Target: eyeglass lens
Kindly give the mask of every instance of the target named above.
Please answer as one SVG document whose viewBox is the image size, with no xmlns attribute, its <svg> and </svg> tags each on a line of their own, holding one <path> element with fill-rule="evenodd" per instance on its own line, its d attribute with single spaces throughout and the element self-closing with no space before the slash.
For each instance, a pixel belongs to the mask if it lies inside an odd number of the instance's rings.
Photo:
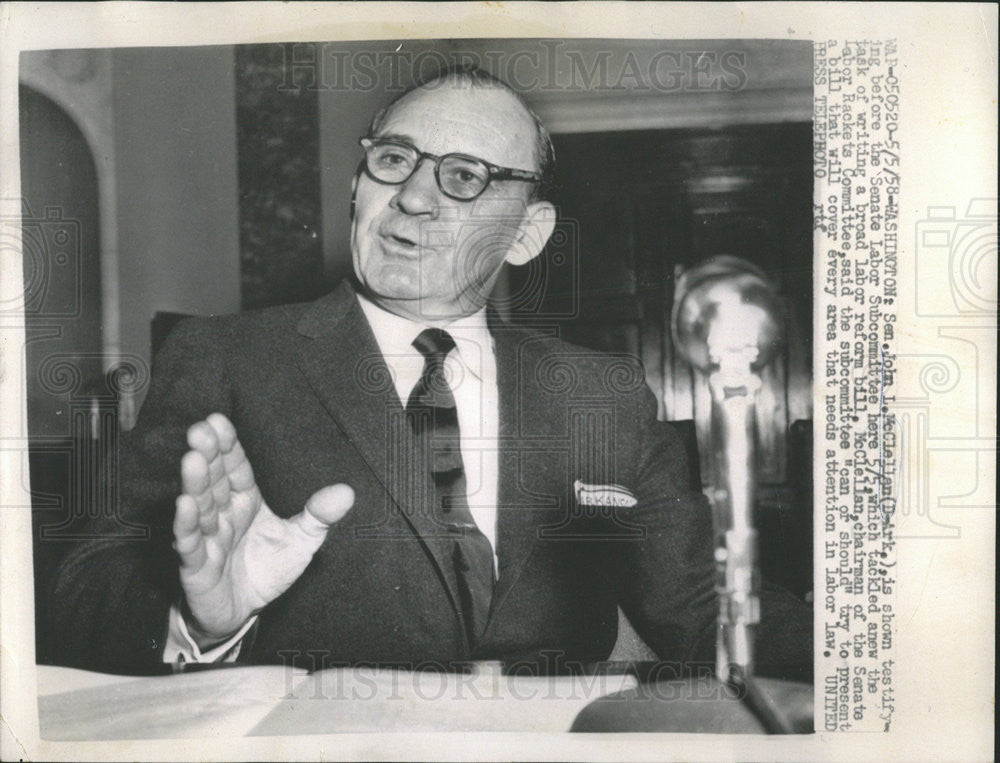
<svg viewBox="0 0 1000 763">
<path fill-rule="evenodd" d="M 481 162 L 455 155 L 448 155 L 441 158 L 436 169 L 437 182 L 443 192 L 457 198 L 473 198 L 482 192 L 488 184 L 490 179 L 489 169 Z M 367 151 L 367 165 L 371 173 L 380 181 L 393 184 L 405 182 L 415 171 L 421 154 L 414 149 L 399 144 L 371 144 Z"/>
</svg>

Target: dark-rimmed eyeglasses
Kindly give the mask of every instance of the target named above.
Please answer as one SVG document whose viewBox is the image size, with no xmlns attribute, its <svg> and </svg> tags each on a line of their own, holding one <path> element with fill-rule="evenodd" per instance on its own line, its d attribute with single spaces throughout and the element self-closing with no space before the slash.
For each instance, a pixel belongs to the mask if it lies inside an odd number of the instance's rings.
<svg viewBox="0 0 1000 763">
<path fill-rule="evenodd" d="M 409 144 L 394 140 L 387 140 L 371 137 L 362 137 L 359 142 L 366 151 L 365 168 L 368 176 L 379 183 L 397 185 L 406 182 L 416 171 L 423 159 L 434 161 L 434 173 L 437 184 L 442 193 L 455 200 L 467 201 L 475 199 L 485 191 L 493 180 L 512 180 L 535 183 L 541 182 L 541 176 L 534 172 L 498 166 L 479 158 L 463 154 L 453 153 L 440 156 L 421 151 Z"/>
</svg>

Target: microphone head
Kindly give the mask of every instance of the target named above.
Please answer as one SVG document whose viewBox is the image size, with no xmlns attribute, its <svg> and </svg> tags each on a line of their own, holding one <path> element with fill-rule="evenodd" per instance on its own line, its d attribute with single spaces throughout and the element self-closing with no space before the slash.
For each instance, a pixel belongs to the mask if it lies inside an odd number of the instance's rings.
<svg viewBox="0 0 1000 763">
<path fill-rule="evenodd" d="M 683 274 L 678 285 L 678 295 L 672 311 L 672 327 L 675 347 L 693 366 L 709 374 L 733 359 L 747 363 L 756 374 L 779 353 L 783 338 L 783 309 L 781 300 L 763 273 L 747 261 L 728 255 L 721 255 L 710 259 Z"/>
</svg>

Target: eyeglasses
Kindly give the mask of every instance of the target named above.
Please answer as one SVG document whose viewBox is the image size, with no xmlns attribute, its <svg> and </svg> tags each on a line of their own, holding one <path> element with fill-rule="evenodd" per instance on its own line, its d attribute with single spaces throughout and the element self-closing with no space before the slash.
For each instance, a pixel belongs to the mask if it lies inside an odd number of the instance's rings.
<svg viewBox="0 0 1000 763">
<path fill-rule="evenodd" d="M 536 173 L 517 169 L 501 167 L 475 157 L 456 153 L 440 156 L 420 151 L 411 145 L 391 140 L 364 137 L 359 140 L 366 153 L 365 168 L 368 176 L 382 184 L 397 185 L 406 182 L 415 172 L 424 158 L 433 161 L 435 178 L 439 189 L 447 196 L 456 200 L 467 201 L 475 199 L 482 194 L 493 180 L 513 180 L 535 183 L 541 182 L 541 176 Z"/>
</svg>

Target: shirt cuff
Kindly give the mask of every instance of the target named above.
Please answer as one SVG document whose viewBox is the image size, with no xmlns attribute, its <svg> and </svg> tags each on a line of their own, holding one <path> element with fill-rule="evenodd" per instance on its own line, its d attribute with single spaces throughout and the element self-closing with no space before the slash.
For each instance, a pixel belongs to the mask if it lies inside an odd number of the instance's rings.
<svg viewBox="0 0 1000 763">
<path fill-rule="evenodd" d="M 163 662 L 190 662 L 201 663 L 224 662 L 235 662 L 239 655 L 244 637 L 257 621 L 257 615 L 252 616 L 235 634 L 223 642 L 203 651 L 198 646 L 190 635 L 183 617 L 178 606 L 174 605 L 170 609 L 167 639 L 163 654 Z"/>
</svg>

